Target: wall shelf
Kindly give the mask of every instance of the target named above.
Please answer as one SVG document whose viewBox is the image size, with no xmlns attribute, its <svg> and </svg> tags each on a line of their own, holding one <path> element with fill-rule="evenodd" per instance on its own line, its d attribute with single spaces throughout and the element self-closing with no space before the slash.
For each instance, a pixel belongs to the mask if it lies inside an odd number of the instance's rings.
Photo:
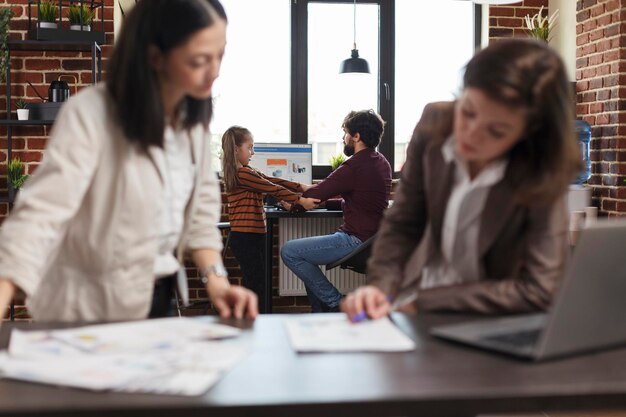
<svg viewBox="0 0 626 417">
<path fill-rule="evenodd" d="M 104 8 L 104 0 L 48 0 L 48 2 L 53 4 L 57 9 L 56 28 L 41 27 L 42 23 L 38 18 L 43 0 L 28 0 L 28 35 L 30 39 L 41 41 L 43 40 L 62 41 L 81 41 L 105 43 Z M 97 22 L 93 21 L 83 25 L 83 13 L 81 12 L 80 22 L 70 22 L 69 19 L 64 17 L 64 10 L 77 6 L 81 8 L 86 7 L 95 15 L 97 11 L 100 17 Z M 81 30 L 71 30 L 72 24 L 77 24 L 81 26 Z M 86 25 L 89 30 L 82 30 Z"/>
<path fill-rule="evenodd" d="M 54 120 L 23 120 L 9 119 L 11 120 L 4 119 L 0 119 L 0 126 L 31 126 L 52 125 L 54 122 Z"/>
<path fill-rule="evenodd" d="M 99 50 L 99 46 L 96 42 L 73 41 L 62 42 L 54 41 L 21 40 L 8 40 L 7 45 L 8 49 L 14 51 L 91 51 L 93 43 L 95 44 Z"/>
<path fill-rule="evenodd" d="M 8 56 L 8 63 L 6 71 L 6 117 L 0 120 L 0 126 L 6 126 L 7 132 L 7 161 L 12 160 L 12 144 L 13 128 L 24 126 L 52 126 L 55 120 L 38 120 L 34 119 L 26 120 L 20 120 L 14 119 L 11 103 L 11 51 L 62 51 L 91 52 L 92 74 L 92 79 L 94 84 L 101 80 L 102 76 L 102 52 L 101 47 L 97 42 L 85 41 L 56 41 L 24 40 L 11 40 L 7 42 Z M 5 194 L 0 195 L 0 203 L 13 203 L 15 193 L 11 189 Z"/>
</svg>

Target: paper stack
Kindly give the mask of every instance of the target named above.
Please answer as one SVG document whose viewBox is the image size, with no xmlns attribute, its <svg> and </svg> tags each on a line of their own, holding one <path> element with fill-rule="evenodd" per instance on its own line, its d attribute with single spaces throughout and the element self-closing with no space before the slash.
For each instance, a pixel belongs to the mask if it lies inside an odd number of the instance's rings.
<svg viewBox="0 0 626 417">
<path fill-rule="evenodd" d="M 199 395 L 207 391 L 224 373 L 235 365 L 245 356 L 247 349 L 242 339 L 230 339 L 240 334 L 240 330 L 228 326 L 187 318 L 168 318 L 125 323 L 86 326 L 71 329 L 44 331 L 31 331 L 13 330 L 8 351 L 0 352 L 0 371 L 4 377 L 28 381 L 96 390 L 104 390 L 185 395 Z"/>
</svg>

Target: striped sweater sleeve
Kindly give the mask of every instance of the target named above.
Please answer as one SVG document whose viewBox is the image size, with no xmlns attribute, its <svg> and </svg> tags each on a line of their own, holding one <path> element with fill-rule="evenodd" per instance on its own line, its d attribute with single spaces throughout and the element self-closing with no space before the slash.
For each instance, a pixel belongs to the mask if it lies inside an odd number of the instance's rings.
<svg viewBox="0 0 626 417">
<path fill-rule="evenodd" d="M 279 184 L 275 184 L 271 181 L 265 178 L 258 172 L 248 167 L 243 167 L 238 170 L 239 187 L 243 189 L 259 193 L 269 194 L 279 199 L 287 202 L 291 204 L 297 202 L 300 198 L 299 194 L 296 193 Z"/>
<path fill-rule="evenodd" d="M 300 183 L 295 182 L 287 180 L 280 178 L 268 176 L 262 173 L 257 171 L 263 178 L 273 183 L 281 186 L 289 190 L 297 193 L 301 193 L 302 191 Z"/>
</svg>

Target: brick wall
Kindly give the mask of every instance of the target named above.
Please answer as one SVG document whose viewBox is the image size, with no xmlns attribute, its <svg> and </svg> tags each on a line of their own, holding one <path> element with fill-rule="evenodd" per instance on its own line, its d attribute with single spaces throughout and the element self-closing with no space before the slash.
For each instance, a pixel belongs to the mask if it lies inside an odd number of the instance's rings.
<svg viewBox="0 0 626 417">
<path fill-rule="evenodd" d="M 48 97 L 48 85 L 62 75 L 69 85 L 72 92 L 92 83 L 91 68 L 91 52 L 47 51 L 43 52 L 23 51 L 11 51 L 12 80 L 12 111 L 15 112 L 15 101 L 20 98 L 30 101 L 41 101 L 27 82 L 32 83 L 40 96 Z M 13 155 L 20 158 L 26 165 L 28 173 L 33 173 L 40 161 L 50 127 L 29 127 L 13 128 Z M 0 7 L 10 7 L 13 11 L 14 15 L 10 23 L 10 40 L 27 40 L 28 16 L 27 0 L 0 0 Z M 110 52 L 113 39 L 113 0 L 104 0 L 105 5 L 104 12 L 106 39 L 107 44 L 102 46 L 103 54 L 103 68 L 106 68 L 106 58 Z M 6 128 L 2 127 L 0 131 L 0 192 L 6 192 Z M 6 86 L 3 82 L 0 86 L 0 117 L 6 118 Z M 0 206 L 0 224 L 10 207 L 3 202 Z M 75 86 L 70 77 L 75 77 L 78 82 Z M 100 22 L 100 9 L 95 21 Z M 103 71 L 103 78 L 107 74 Z"/>
<path fill-rule="evenodd" d="M 35 92 L 26 82 L 30 80 L 41 96 L 47 97 L 49 84 L 60 76 L 68 74 L 74 76 L 78 81 L 76 88 L 81 88 L 92 83 L 91 68 L 91 52 L 47 51 L 43 52 L 23 51 L 11 51 L 11 82 L 12 112 L 15 112 L 15 101 L 21 98 L 30 101 L 40 101 Z M 33 173 L 42 158 L 50 127 L 25 126 L 13 129 L 13 156 L 19 158 L 25 163 L 27 173 Z M 9 38 L 13 40 L 27 40 L 28 18 L 28 0 L 0 0 L 0 7 L 10 7 L 14 14 L 10 24 Z M 103 59 L 103 70 L 106 66 L 106 58 L 110 53 L 113 40 L 113 24 L 114 0 L 104 0 L 104 15 L 106 38 L 106 45 L 102 45 Z M 7 127 L 0 127 L 0 194 L 6 195 Z M 0 87 L 0 118 L 6 118 L 6 84 L 2 83 Z M 23 296 L 16 297 L 16 313 L 18 317 L 28 317 L 23 304 Z M 8 203 L 0 203 L 0 224 L 11 210 Z M 69 77 L 64 78 L 70 85 L 72 95 L 76 89 Z M 100 10 L 99 9 L 95 22 L 101 22 Z M 94 22 L 94 28 L 99 27 Z M 35 7 L 32 14 L 36 14 Z M 103 78 L 107 73 L 103 72 Z"/>
<path fill-rule="evenodd" d="M 577 19 L 576 32 L 576 111 L 577 117 L 586 120 L 592 127 L 591 151 L 592 175 L 588 183 L 592 186 L 593 199 L 592 204 L 600 208 L 601 214 L 611 217 L 623 216 L 626 212 L 626 138 L 626 56 L 626 4 L 619 0 L 576 0 Z M 502 37 L 525 36 L 522 19 L 527 14 L 535 14 L 539 7 L 548 5 L 548 0 L 526 0 L 521 4 L 491 7 L 489 36 L 491 41 Z"/>
<path fill-rule="evenodd" d="M 577 0 L 577 12 L 576 41 L 577 45 L 576 64 L 577 98 L 577 115 L 587 121 L 592 127 L 591 153 L 592 165 L 592 176 L 589 181 L 593 188 L 594 205 L 599 206 L 602 212 L 612 217 L 626 214 L 626 189 L 623 185 L 626 177 L 626 105 L 624 101 L 626 97 L 626 45 L 624 41 L 626 17 L 626 7 L 618 0 Z"/>
<path fill-rule="evenodd" d="M 489 7 L 489 38 L 490 42 L 499 38 L 518 37 L 524 37 L 528 36 L 525 27 L 525 23 L 524 19 L 526 15 L 532 16 L 539 12 L 541 6 L 544 6 L 544 14 L 548 6 L 548 0 L 525 0 L 521 3 L 519 3 Z"/>
</svg>

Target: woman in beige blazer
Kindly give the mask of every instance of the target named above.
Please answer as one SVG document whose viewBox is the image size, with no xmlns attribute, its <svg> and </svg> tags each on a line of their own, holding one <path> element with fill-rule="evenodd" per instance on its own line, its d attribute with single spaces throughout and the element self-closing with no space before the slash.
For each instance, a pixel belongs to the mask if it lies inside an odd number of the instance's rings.
<svg viewBox="0 0 626 417">
<path fill-rule="evenodd" d="M 351 318 L 377 318 L 387 314 L 393 307 L 404 305 L 407 310 L 507 313 L 547 309 L 563 274 L 568 251 L 565 194 L 569 184 L 581 166 L 579 153 L 573 131 L 574 101 L 562 61 L 545 43 L 517 39 L 497 42 L 475 55 L 466 66 L 463 91 L 456 102 L 429 104 L 425 109 L 412 137 L 393 206 L 388 210 L 380 228 L 368 266 L 368 285 L 358 289 L 346 298 L 342 306 Z"/>
<path fill-rule="evenodd" d="M 210 164 L 208 125 L 211 115 L 211 86 L 218 75 L 225 44 L 226 15 L 218 0 L 152 0 L 139 3 L 127 17 L 110 62 L 107 83 L 85 89 L 64 105 L 54 125 L 42 163 L 20 193 L 10 216 L 0 230 L 0 311 L 4 311 L 17 286 L 25 292 L 30 313 L 37 321 L 104 321 L 137 319 L 170 314 L 174 282 L 183 268 L 183 255 L 188 250 L 201 272 L 212 301 L 222 316 L 253 317 L 257 314 L 256 297 L 246 289 L 229 285 L 221 260 L 221 236 L 216 227 L 221 212 L 221 197 L 216 175 Z M 159 299 L 152 296 L 158 288 Z"/>
</svg>

